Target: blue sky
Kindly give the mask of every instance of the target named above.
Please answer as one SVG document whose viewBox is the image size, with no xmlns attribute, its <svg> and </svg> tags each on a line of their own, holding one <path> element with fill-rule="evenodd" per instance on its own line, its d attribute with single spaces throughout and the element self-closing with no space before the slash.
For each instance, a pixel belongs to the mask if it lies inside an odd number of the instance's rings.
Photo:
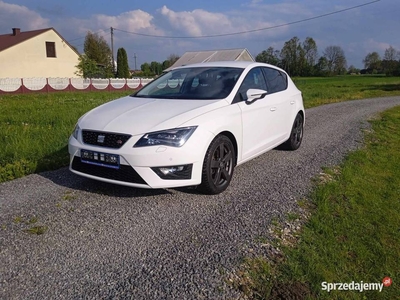
<svg viewBox="0 0 400 300">
<path fill-rule="evenodd" d="M 300 1 L 290 0 L 215 0 L 189 1 L 185 0 L 175 1 L 81 0 L 58 1 L 54 0 L 0 0 L 0 34 L 9 33 L 12 27 L 20 27 L 22 31 L 53 27 L 68 41 L 82 51 L 84 37 L 87 31 L 97 32 L 110 42 L 110 27 L 126 31 L 152 35 L 189 37 L 239 32 L 274 26 L 306 19 L 363 4 L 373 0 L 339 0 L 335 1 L 309 0 Z M 127 50 L 130 67 L 134 67 L 134 56 L 136 52 L 138 69 L 143 62 L 163 61 L 171 54 L 181 55 L 187 51 L 239 48 L 247 48 L 254 57 L 263 50 L 271 46 L 280 50 L 285 42 L 296 35 L 302 41 L 309 36 L 316 40 L 320 56 L 327 46 L 336 45 L 341 46 L 345 52 L 348 64 L 363 68 L 362 60 L 369 52 L 376 51 L 382 56 L 390 45 L 400 51 L 400 0 L 382 0 L 375 3 L 352 10 L 305 22 L 274 29 L 218 38 L 184 39 L 152 38 L 131 34 L 116 30 L 114 37 L 115 54 L 118 47 L 123 47 Z"/>
</svg>

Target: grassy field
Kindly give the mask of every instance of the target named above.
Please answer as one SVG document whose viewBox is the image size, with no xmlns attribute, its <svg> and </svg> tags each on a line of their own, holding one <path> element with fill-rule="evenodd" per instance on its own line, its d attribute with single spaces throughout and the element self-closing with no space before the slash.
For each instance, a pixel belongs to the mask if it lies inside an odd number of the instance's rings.
<svg viewBox="0 0 400 300">
<path fill-rule="evenodd" d="M 294 81 L 298 88 L 302 91 L 305 105 L 306 109 L 307 108 L 329 103 L 340 102 L 344 100 L 354 100 L 368 98 L 381 97 L 395 95 L 400 95 L 400 77 L 366 76 L 336 76 L 338 77 L 308 78 L 295 78 Z"/>
<path fill-rule="evenodd" d="M 383 118 L 372 122 L 374 132 L 367 134 L 365 148 L 351 153 L 340 167 L 328 170 L 323 184 L 319 182 L 311 198 L 311 205 L 309 209 L 312 213 L 299 235 L 295 247 L 283 246 L 279 240 L 275 242 L 284 250 L 278 258 L 278 263 L 269 263 L 263 257 L 247 261 L 245 274 L 246 286 L 241 290 L 245 290 L 256 299 L 295 299 L 295 294 L 302 299 L 400 299 L 400 264 L 400 106 L 381 114 Z M 372 291 L 330 291 L 322 290 L 322 282 L 333 283 L 381 283 L 386 276 L 394 280 L 391 286 L 383 288 L 382 292 Z M 278 297 L 286 294 L 286 298 Z"/>
<path fill-rule="evenodd" d="M 92 108 L 106 102 L 131 93 L 131 92 L 106 92 L 78 92 L 72 93 L 68 92 L 60 93 L 38 94 L 0 95 L 0 182 L 2 182 L 40 171 L 53 170 L 68 165 L 68 156 L 67 145 L 68 139 L 79 117 Z"/>
<path fill-rule="evenodd" d="M 68 165 L 67 140 L 78 118 L 92 108 L 106 102 L 128 94 L 131 92 L 105 92 L 72 92 L 41 94 L 0 95 L 0 182 L 11 180 L 32 173 L 59 168 Z M 400 95 L 400 77 L 347 76 L 340 77 L 318 78 L 299 78 L 294 81 L 302 91 L 306 107 L 312 107 L 322 104 L 347 100 L 381 96 Z"/>
</svg>

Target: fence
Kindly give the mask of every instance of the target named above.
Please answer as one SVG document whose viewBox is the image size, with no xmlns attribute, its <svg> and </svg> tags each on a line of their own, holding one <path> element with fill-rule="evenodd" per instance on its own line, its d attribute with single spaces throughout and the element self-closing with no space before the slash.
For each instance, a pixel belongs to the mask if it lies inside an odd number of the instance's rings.
<svg viewBox="0 0 400 300">
<path fill-rule="evenodd" d="M 133 90 L 142 87 L 148 83 L 153 79 L 147 78 L 119 79 L 95 79 L 73 78 L 0 78 L 0 94 L 16 94 L 21 93 L 44 92 L 71 91 L 100 91 L 105 90 L 109 91 L 124 90 Z"/>
</svg>

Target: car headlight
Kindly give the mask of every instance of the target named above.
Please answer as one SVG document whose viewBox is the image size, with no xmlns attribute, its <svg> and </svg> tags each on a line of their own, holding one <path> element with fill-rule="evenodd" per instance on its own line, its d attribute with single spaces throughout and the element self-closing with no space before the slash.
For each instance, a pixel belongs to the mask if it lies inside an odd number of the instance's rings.
<svg viewBox="0 0 400 300">
<path fill-rule="evenodd" d="M 79 124 L 77 124 L 74 129 L 73 133 L 72 134 L 73 137 L 78 140 L 79 130 L 80 132 L 80 127 L 77 125 Z"/>
<path fill-rule="evenodd" d="M 143 136 L 139 140 L 133 147 L 141 147 L 158 145 L 162 145 L 175 147 L 179 147 L 183 146 L 195 130 L 196 130 L 197 126 L 190 127 L 186 127 L 171 129 L 155 132 L 148 133 Z"/>
</svg>

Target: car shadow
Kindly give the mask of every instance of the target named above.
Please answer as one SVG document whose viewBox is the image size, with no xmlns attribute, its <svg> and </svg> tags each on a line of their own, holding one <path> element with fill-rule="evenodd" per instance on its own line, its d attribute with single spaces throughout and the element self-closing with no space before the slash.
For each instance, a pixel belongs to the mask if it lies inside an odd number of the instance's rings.
<svg viewBox="0 0 400 300">
<path fill-rule="evenodd" d="M 285 148 L 283 144 L 280 145 L 272 149 L 273 150 L 288 152 L 292 152 L 294 150 L 290 150 L 286 148 Z"/>
<path fill-rule="evenodd" d="M 79 176 L 69 171 L 69 167 L 65 167 L 55 171 L 49 171 L 37 174 L 51 181 L 55 184 L 61 186 L 71 189 L 83 191 L 95 194 L 117 197 L 128 198 L 136 198 L 172 194 L 172 193 L 164 189 L 142 189 L 107 183 Z"/>
<path fill-rule="evenodd" d="M 50 163 L 58 158 L 65 161 L 66 155 L 68 155 L 67 145 L 57 151 L 39 161 L 37 169 L 37 174 L 51 181 L 57 185 L 76 190 L 78 190 L 101 195 L 105 195 L 114 197 L 131 198 L 136 198 L 172 194 L 174 193 L 166 189 L 146 189 L 130 187 L 103 182 L 79 176 L 69 171 L 69 168 L 67 167 L 52 171 L 40 171 L 42 170 L 51 169 Z M 197 195 L 202 194 L 197 188 L 197 186 L 191 186 L 187 187 L 172 188 L 169 190 L 191 195 Z M 274 148 L 274 150 L 283 151 L 289 151 L 281 145 Z"/>
</svg>

